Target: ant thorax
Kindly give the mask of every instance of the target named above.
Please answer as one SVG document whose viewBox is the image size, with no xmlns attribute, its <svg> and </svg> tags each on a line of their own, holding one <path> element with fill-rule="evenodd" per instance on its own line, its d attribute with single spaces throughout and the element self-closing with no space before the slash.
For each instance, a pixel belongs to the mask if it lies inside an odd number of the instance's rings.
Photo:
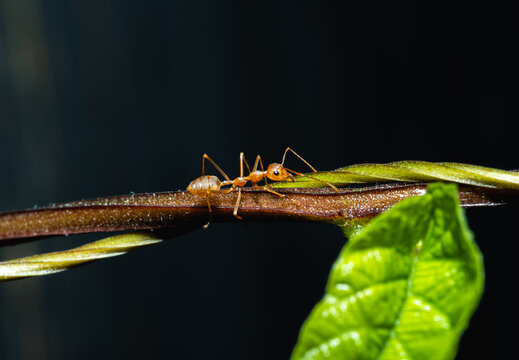
<svg viewBox="0 0 519 360">
<path fill-rule="evenodd" d="M 249 175 L 248 178 L 251 182 L 252 184 L 256 184 L 261 181 L 262 181 L 264 177 L 266 174 L 266 172 L 257 170 L 254 170 L 256 171 L 252 171 Z"/>
</svg>

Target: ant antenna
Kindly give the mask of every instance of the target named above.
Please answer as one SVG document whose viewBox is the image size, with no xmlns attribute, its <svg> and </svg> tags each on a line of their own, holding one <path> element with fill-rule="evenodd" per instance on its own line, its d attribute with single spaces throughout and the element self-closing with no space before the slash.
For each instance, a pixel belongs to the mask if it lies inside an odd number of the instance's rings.
<svg viewBox="0 0 519 360">
<path fill-rule="evenodd" d="M 337 192 L 339 192 L 339 190 L 332 184 L 326 181 L 312 177 L 296 171 L 286 168 L 284 168 L 288 171 L 298 176 L 306 177 L 318 182 L 325 184 L 332 188 Z M 289 147 L 287 147 L 285 151 L 283 156 L 281 165 L 283 165 L 288 151 L 292 153 L 296 156 L 310 168 L 313 172 L 317 172 L 317 170 L 312 166 L 304 159 L 302 157 Z"/>
<path fill-rule="evenodd" d="M 292 152 L 295 156 L 296 156 L 308 166 L 313 172 L 317 172 L 318 171 L 305 160 L 293 150 L 289 147 L 287 147 L 285 151 L 283 156 L 281 165 L 284 165 L 285 158 L 288 151 Z"/>
</svg>

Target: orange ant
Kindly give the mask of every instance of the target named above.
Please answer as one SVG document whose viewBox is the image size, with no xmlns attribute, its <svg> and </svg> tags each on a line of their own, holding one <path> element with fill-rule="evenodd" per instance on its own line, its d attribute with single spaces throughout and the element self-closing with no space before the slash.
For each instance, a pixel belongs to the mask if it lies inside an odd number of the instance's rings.
<svg viewBox="0 0 519 360">
<path fill-rule="evenodd" d="M 243 219 L 238 214 L 238 210 L 241 199 L 242 188 L 250 181 L 253 188 L 264 190 L 281 197 L 286 196 L 275 191 L 268 187 L 267 178 L 274 181 L 285 181 L 294 182 L 294 177 L 291 173 L 300 176 L 308 177 L 314 180 L 324 183 L 332 188 L 336 191 L 339 191 L 335 186 L 323 180 L 317 179 L 311 177 L 287 168 L 283 167 L 287 152 L 290 151 L 308 166 L 314 172 L 318 171 L 293 150 L 288 146 L 284 153 L 281 164 L 277 163 L 271 163 L 265 171 L 260 155 L 257 155 L 252 172 L 243 152 L 240 153 L 240 176 L 232 180 L 227 175 L 207 154 L 203 154 L 202 169 L 202 176 L 192 181 L 186 189 L 195 196 L 206 199 L 209 211 L 212 212 L 209 198 L 219 192 L 228 193 L 238 188 L 238 195 L 233 214 L 237 219 Z M 222 174 L 225 180 L 221 181 L 215 175 L 205 175 L 205 160 L 207 159 Z M 244 162 L 249 172 L 249 176 L 244 176 Z M 229 189 L 223 190 L 219 190 L 224 186 L 232 185 Z M 263 180 L 265 181 L 265 186 L 256 185 Z M 203 227 L 206 228 L 209 226 L 209 222 Z M 258 170 L 258 163 L 262 169 Z"/>
</svg>

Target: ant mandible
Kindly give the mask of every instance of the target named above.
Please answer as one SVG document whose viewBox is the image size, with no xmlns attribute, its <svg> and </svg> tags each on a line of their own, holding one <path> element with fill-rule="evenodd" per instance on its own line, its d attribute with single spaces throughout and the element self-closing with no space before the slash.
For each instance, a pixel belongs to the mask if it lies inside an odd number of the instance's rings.
<svg viewBox="0 0 519 360">
<path fill-rule="evenodd" d="M 284 153 L 281 164 L 277 163 L 271 163 L 265 171 L 260 155 L 257 155 L 252 171 L 251 170 L 243 152 L 240 153 L 240 176 L 232 180 L 227 175 L 207 154 L 203 154 L 202 167 L 202 176 L 192 181 L 189 185 L 187 189 L 192 195 L 206 199 L 210 214 L 212 212 L 209 198 L 219 192 L 228 193 L 238 188 L 238 195 L 233 214 L 237 219 L 243 219 L 238 214 L 238 210 L 241 199 L 242 188 L 250 181 L 253 188 L 264 190 L 281 197 L 286 196 L 275 191 L 268 187 L 267 178 L 273 181 L 286 181 L 293 182 L 294 178 L 291 173 L 300 176 L 308 177 L 312 179 L 323 183 L 338 191 L 334 185 L 323 180 L 313 178 L 290 169 L 284 167 L 284 161 L 289 150 L 308 166 L 314 172 L 318 171 L 293 150 L 288 146 Z M 206 159 L 222 174 L 225 180 L 221 181 L 215 175 L 205 175 L 205 161 Z M 249 172 L 249 176 L 244 176 L 244 162 Z M 232 185 L 229 189 L 223 190 L 219 190 L 224 186 Z M 265 181 L 265 186 L 256 185 L 263 180 Z M 209 226 L 209 222 L 203 227 L 206 228 Z M 262 168 L 258 171 L 258 164 Z"/>
</svg>

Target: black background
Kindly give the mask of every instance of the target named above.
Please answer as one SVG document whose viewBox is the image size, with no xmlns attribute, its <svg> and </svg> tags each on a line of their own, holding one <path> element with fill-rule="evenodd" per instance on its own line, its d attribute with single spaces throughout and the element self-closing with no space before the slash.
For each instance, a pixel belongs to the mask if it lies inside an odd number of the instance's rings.
<svg viewBox="0 0 519 360">
<path fill-rule="evenodd" d="M 305 2 L 225 1 L 18 1 L 0 0 L 0 211 L 108 195 L 182 189 L 201 172 L 201 154 L 208 152 L 232 177 L 238 173 L 238 153 L 243 150 L 251 160 L 259 153 L 266 162 L 279 161 L 285 147 L 291 146 L 318 169 L 331 169 L 355 163 L 403 160 L 455 161 L 508 169 L 518 168 L 516 153 L 519 84 L 517 48 L 517 11 L 506 3 L 478 1 L 449 3 L 372 1 Z M 325 224 L 219 224 L 149 248 L 56 275 L 0 284 L 0 359 L 174 358 L 288 359 L 301 324 L 322 295 L 328 272 L 344 241 L 338 229 Z M 485 296 L 461 342 L 458 359 L 499 358 L 516 351 L 517 308 L 514 293 L 517 270 L 516 202 L 500 208 L 469 209 L 468 218 L 484 255 L 487 274 Z M 103 237 L 99 234 L 49 239 L 0 250 L 1 259 L 74 246 Z M 294 158 L 289 167 L 305 170 Z"/>
</svg>

